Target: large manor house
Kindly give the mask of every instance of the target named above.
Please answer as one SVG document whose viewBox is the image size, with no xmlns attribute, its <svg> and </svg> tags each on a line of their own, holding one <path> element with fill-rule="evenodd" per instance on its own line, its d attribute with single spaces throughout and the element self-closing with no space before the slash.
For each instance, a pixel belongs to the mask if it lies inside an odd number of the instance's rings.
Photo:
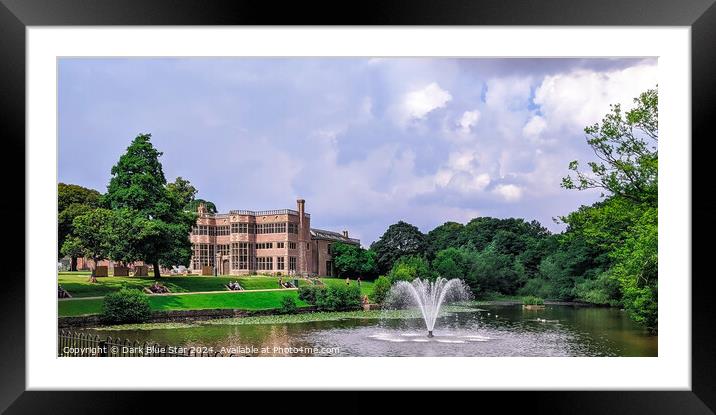
<svg viewBox="0 0 716 415">
<path fill-rule="evenodd" d="M 305 212 L 305 200 L 297 199 L 297 210 L 287 209 L 261 211 L 233 210 L 228 213 L 216 214 L 208 212 L 205 205 L 199 204 L 196 226 L 192 228 L 190 236 L 193 251 L 189 269 L 189 273 L 204 275 L 237 275 L 260 274 L 311 276 L 334 276 L 330 247 L 332 243 L 340 242 L 360 246 L 360 240 L 349 237 L 347 231 L 337 232 L 310 228 L 311 215 Z M 77 269 L 91 269 L 92 261 L 85 258 L 78 258 Z M 102 260 L 98 265 L 107 266 L 110 274 L 115 266 L 114 261 Z M 141 261 L 131 265 L 141 265 Z M 162 273 L 171 271 L 165 268 Z"/>
<path fill-rule="evenodd" d="M 300 275 L 305 276 L 314 275 L 329 276 L 334 274 L 330 252 L 331 244 L 337 242 L 360 245 L 360 240 L 348 237 L 348 231 L 336 232 L 311 228 L 310 223 L 311 219 L 310 214 L 305 211 L 305 200 L 297 199 L 297 210 L 286 209 L 262 211 L 235 210 L 222 214 L 208 213 L 204 205 L 199 206 L 196 226 L 192 230 L 190 237 L 193 247 L 190 269 L 193 273 L 228 275 L 265 274 Z"/>
</svg>

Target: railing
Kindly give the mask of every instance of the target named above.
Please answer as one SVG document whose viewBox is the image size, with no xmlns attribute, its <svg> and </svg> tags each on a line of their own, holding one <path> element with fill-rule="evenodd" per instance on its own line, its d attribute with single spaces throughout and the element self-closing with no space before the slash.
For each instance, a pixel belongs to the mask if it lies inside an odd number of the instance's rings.
<svg viewBox="0 0 716 415">
<path fill-rule="evenodd" d="M 280 215 L 289 214 L 298 216 L 299 212 L 291 209 L 280 209 L 278 210 L 252 211 L 250 210 L 230 210 L 230 215 L 240 215 L 257 216 Z M 310 217 L 310 214 L 304 212 L 305 217 Z"/>
<path fill-rule="evenodd" d="M 63 357 L 232 357 L 236 355 L 219 352 L 214 352 L 210 348 L 202 347 L 173 347 L 160 345 L 156 343 L 132 341 L 124 339 L 108 337 L 103 340 L 99 335 L 61 330 L 58 336 L 58 356 Z"/>
</svg>

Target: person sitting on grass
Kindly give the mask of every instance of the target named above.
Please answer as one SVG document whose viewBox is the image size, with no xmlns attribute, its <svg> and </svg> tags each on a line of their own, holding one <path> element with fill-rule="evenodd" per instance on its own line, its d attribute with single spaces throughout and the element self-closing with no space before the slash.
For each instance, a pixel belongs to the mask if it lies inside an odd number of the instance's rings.
<svg viewBox="0 0 716 415">
<path fill-rule="evenodd" d="M 279 288 L 283 288 L 283 284 L 282 277 L 279 277 L 278 280 Z"/>
</svg>

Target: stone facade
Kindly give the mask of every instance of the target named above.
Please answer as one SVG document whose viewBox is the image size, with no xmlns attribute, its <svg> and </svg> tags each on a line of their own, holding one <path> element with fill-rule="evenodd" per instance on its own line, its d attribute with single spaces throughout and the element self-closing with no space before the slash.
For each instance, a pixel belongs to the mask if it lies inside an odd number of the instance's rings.
<svg viewBox="0 0 716 415">
<path fill-rule="evenodd" d="M 296 211 L 289 209 L 262 211 L 233 210 L 224 214 L 212 214 L 207 212 L 205 206 L 200 205 L 198 212 L 199 216 L 190 236 L 193 249 L 190 271 L 197 274 L 202 272 L 203 267 L 212 267 L 215 274 L 224 275 L 266 274 L 281 275 L 331 275 L 332 268 L 329 250 L 331 242 L 341 242 L 359 245 L 361 241 L 347 237 L 347 231 L 340 233 L 310 228 L 311 218 L 305 211 L 305 201 L 299 198 Z"/>
</svg>

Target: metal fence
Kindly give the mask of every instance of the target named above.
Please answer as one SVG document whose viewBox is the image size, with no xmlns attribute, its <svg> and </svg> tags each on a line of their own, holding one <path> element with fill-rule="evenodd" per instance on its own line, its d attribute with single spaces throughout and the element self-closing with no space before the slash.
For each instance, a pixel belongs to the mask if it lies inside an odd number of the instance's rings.
<svg viewBox="0 0 716 415">
<path fill-rule="evenodd" d="M 166 346 L 150 342 L 142 343 L 125 339 L 109 337 L 104 338 L 88 333 L 76 332 L 61 330 L 58 336 L 58 356 L 63 357 L 232 357 L 236 355 L 219 352 L 215 352 L 210 348 L 204 347 Z"/>
</svg>

